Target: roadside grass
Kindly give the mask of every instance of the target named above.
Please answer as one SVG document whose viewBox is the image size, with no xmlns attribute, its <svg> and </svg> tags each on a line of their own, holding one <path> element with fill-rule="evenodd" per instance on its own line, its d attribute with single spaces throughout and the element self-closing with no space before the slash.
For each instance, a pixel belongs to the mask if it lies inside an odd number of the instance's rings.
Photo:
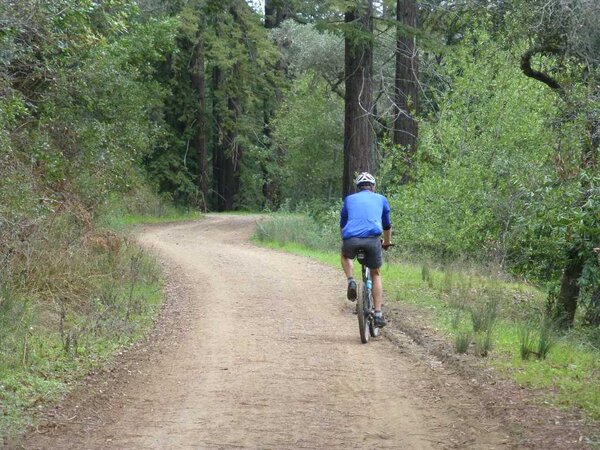
<svg viewBox="0 0 600 450">
<path fill-rule="evenodd" d="M 112 212 L 103 216 L 99 222 L 101 225 L 119 232 L 126 230 L 136 225 L 145 224 L 157 224 L 162 223 L 177 222 L 200 219 L 202 215 L 199 211 L 189 210 L 180 210 L 176 208 L 171 208 L 158 215 L 154 215 L 150 213 L 144 213 Z"/>
<path fill-rule="evenodd" d="M 382 269 L 387 301 L 401 302 L 429 312 L 433 318 L 433 327 L 448 340 L 457 352 L 470 352 L 521 385 L 542 391 L 547 402 L 555 405 L 580 408 L 593 420 L 600 420 L 600 349 L 579 330 L 558 333 L 544 317 L 545 305 L 545 294 L 534 286 L 512 281 L 460 266 L 439 268 L 430 264 L 404 263 L 399 260 L 392 249 L 387 255 L 387 262 Z M 312 258 L 335 267 L 339 266 L 338 244 L 327 247 L 321 244 L 338 237 L 326 232 L 319 233 L 319 226 L 305 217 L 274 215 L 273 224 L 268 221 L 262 222 L 253 239 L 261 245 Z M 529 351 L 522 353 L 524 328 L 529 331 Z M 311 245 L 316 235 L 318 244 Z"/>
<path fill-rule="evenodd" d="M 65 297 L 61 299 L 56 297 L 49 301 L 50 292 L 17 292 L 4 289 L 1 299 L 0 322 L 2 329 L 0 336 L 0 435 L 8 442 L 34 423 L 36 410 L 68 391 L 70 384 L 103 363 L 120 349 L 141 339 L 150 327 L 163 299 L 163 281 L 158 267 L 153 259 L 135 248 L 124 249 L 115 264 L 83 268 L 78 264 L 68 269 L 79 271 L 79 276 L 65 282 L 77 282 L 76 278 L 88 278 L 89 283 L 81 282 L 81 292 L 69 293 L 63 288 L 61 292 Z"/>
<path fill-rule="evenodd" d="M 198 219 L 200 215 L 194 212 L 184 212 L 161 206 L 159 215 L 152 215 L 155 211 L 128 211 L 119 208 L 109 209 L 95 220 L 92 230 L 85 231 L 75 214 L 68 211 L 38 229 L 22 247 L 15 245 L 17 257 L 3 262 L 0 284 L 0 447 L 13 445 L 21 432 L 35 423 L 37 411 L 69 391 L 71 385 L 87 373 L 103 365 L 120 350 L 142 339 L 150 329 L 163 301 L 164 280 L 157 262 L 128 237 L 127 230 L 133 225 Z"/>
</svg>

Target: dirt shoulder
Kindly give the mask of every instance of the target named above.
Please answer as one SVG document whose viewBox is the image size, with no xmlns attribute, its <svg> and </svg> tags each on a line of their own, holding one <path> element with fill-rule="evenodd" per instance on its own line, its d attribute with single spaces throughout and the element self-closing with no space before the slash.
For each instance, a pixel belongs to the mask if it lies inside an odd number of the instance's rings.
<svg viewBox="0 0 600 450">
<path fill-rule="evenodd" d="M 435 338 L 411 311 L 394 305 L 389 312 L 393 321 L 386 336 L 363 346 L 359 341 L 356 317 L 344 296 L 344 280 L 339 271 L 304 258 L 257 247 L 247 241 L 255 226 L 255 216 L 212 216 L 200 221 L 148 227 L 140 231 L 138 240 L 160 258 L 168 275 L 167 300 L 150 338 L 120 354 L 103 372 L 91 374 L 67 398 L 46 413 L 41 425 L 16 446 L 27 448 L 474 448 L 585 448 L 582 420 L 536 405 L 536 399 L 522 394 L 516 386 L 501 383 L 495 375 L 444 356 Z"/>
<path fill-rule="evenodd" d="M 396 303 L 388 306 L 388 314 L 394 325 L 387 330 L 386 338 L 405 346 L 407 339 L 415 345 L 413 356 L 435 367 L 440 366 L 455 376 L 447 380 L 446 385 L 450 390 L 459 391 L 468 388 L 469 392 L 478 397 L 480 401 L 479 408 L 481 414 L 502 421 L 515 437 L 520 447 L 541 449 L 552 448 L 570 449 L 577 448 L 597 448 L 600 437 L 600 425 L 587 419 L 583 413 L 577 410 L 557 408 L 549 405 L 544 391 L 524 388 L 487 365 L 484 360 L 468 355 L 459 355 L 452 349 L 452 344 L 435 330 L 432 325 L 434 319 L 428 311 Z"/>
</svg>

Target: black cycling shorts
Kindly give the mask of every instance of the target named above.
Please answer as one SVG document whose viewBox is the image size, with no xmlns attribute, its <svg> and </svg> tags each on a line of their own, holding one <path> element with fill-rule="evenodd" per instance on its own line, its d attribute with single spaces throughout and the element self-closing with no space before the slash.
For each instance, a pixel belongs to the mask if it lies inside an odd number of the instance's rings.
<svg viewBox="0 0 600 450">
<path fill-rule="evenodd" d="M 366 266 L 371 269 L 378 269 L 383 265 L 383 260 L 381 238 L 378 236 L 362 238 L 355 237 L 342 240 L 342 254 L 346 257 L 351 259 L 355 258 L 359 249 L 361 248 L 365 249 L 366 261 Z"/>
</svg>

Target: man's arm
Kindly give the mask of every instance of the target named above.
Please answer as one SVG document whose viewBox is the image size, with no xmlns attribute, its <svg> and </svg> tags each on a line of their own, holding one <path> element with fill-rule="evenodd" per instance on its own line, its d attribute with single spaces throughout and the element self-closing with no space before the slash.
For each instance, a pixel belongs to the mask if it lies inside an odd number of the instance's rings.
<svg viewBox="0 0 600 450">
<path fill-rule="evenodd" d="M 391 228 L 388 229 L 383 231 L 383 246 L 385 247 L 390 245 L 391 243 Z"/>
<path fill-rule="evenodd" d="M 340 230 L 344 230 L 343 229 L 347 223 L 348 219 L 348 213 L 346 205 L 346 201 L 344 200 L 342 208 L 340 212 Z"/>
<path fill-rule="evenodd" d="M 384 249 L 391 244 L 391 224 L 390 209 L 389 204 L 386 198 L 384 196 L 384 202 L 382 214 L 383 236 L 383 243 Z"/>
</svg>

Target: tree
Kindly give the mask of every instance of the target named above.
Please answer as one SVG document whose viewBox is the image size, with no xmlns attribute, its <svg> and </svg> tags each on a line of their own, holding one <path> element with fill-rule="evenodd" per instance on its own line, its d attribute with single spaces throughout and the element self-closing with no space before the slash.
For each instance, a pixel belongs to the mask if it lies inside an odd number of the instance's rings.
<svg viewBox="0 0 600 450">
<path fill-rule="evenodd" d="M 204 38 L 201 31 L 203 27 L 201 22 L 196 35 L 196 41 L 192 53 L 192 58 L 190 64 L 191 68 L 190 73 L 192 86 L 197 99 L 197 122 L 195 134 L 193 142 L 197 157 L 197 184 L 201 196 L 199 205 L 205 212 L 208 208 L 209 183 L 208 170 L 208 152 L 207 141 L 208 129 L 206 103 L 205 70 L 205 47 Z"/>
<path fill-rule="evenodd" d="M 264 140 L 265 145 L 271 147 L 268 157 L 261 162 L 261 168 L 263 179 L 263 194 L 265 198 L 265 204 L 270 208 L 278 206 L 280 199 L 280 185 L 275 175 L 271 169 L 282 164 L 283 152 L 281 148 L 277 146 L 273 146 L 271 120 L 274 113 L 275 104 L 281 102 L 282 95 L 281 90 L 278 86 L 274 86 L 274 92 L 271 97 L 275 99 L 275 101 L 264 98 L 264 124 L 263 128 Z M 264 6 L 264 11 L 265 15 L 264 24 L 265 28 L 271 30 L 280 27 L 283 22 L 292 14 L 292 8 L 288 0 L 266 0 Z M 284 76 L 287 74 L 287 66 L 284 62 L 281 56 L 275 64 L 276 69 Z"/>
<path fill-rule="evenodd" d="M 400 184 L 405 184 L 410 178 L 410 171 L 413 164 L 413 160 L 416 149 L 418 133 L 418 123 L 415 116 L 418 108 L 418 57 L 416 52 L 414 35 L 406 30 L 416 29 L 417 23 L 417 9 L 415 0 L 397 0 L 396 19 L 402 26 L 398 27 L 396 53 L 396 72 L 395 79 L 393 143 L 399 146 L 404 154 L 404 159 L 406 166 L 400 179 Z"/>
<path fill-rule="evenodd" d="M 354 191 L 353 181 L 356 174 L 363 171 L 374 172 L 376 168 L 374 153 L 374 134 L 372 122 L 373 103 L 372 90 L 373 41 L 372 0 L 364 0 L 346 10 L 344 18 L 346 25 L 344 29 L 345 41 L 345 107 L 344 134 L 344 164 L 342 197 L 346 196 Z"/>
<path fill-rule="evenodd" d="M 264 6 L 265 18 L 265 27 L 268 29 L 276 28 L 285 20 L 291 15 L 291 11 L 289 1 L 285 0 L 265 0 Z"/>
<path fill-rule="evenodd" d="M 245 153 L 249 146 L 264 145 L 264 110 L 275 102 L 272 93 L 280 78 L 275 67 L 279 54 L 269 39 L 258 14 L 251 9 L 244 0 L 190 0 L 175 8 L 175 2 L 169 5 L 180 24 L 177 49 L 162 69 L 163 83 L 171 92 L 164 115 L 169 124 L 168 144 L 156 149 L 147 162 L 154 178 L 160 182 L 161 190 L 169 192 L 178 203 L 219 210 L 232 209 L 239 206 L 240 193 L 244 182 L 254 183 L 253 175 L 243 176 L 243 170 L 257 172 L 257 165 L 251 160 L 244 168 Z M 260 198 L 253 201 L 252 205 L 261 205 Z"/>
<path fill-rule="evenodd" d="M 212 22 L 212 32 L 208 51 L 212 75 L 213 147 L 213 188 L 214 200 L 217 210 L 230 210 L 239 206 L 239 196 L 242 185 L 242 171 L 244 166 L 245 154 L 250 145 L 263 145 L 263 135 L 256 130 L 264 130 L 265 118 L 265 105 L 268 105 L 281 75 L 276 66 L 280 56 L 279 52 L 268 38 L 266 29 L 261 25 L 257 14 L 243 0 L 231 0 L 227 2 L 214 2 L 211 18 Z"/>
<path fill-rule="evenodd" d="M 558 127 L 567 127 L 570 123 L 583 122 L 581 153 L 579 160 L 580 198 L 575 207 L 577 221 L 571 222 L 567 228 L 568 236 L 560 287 L 554 306 L 554 318 L 565 328 L 573 325 L 580 295 L 584 269 L 591 264 L 595 272 L 599 272 L 596 255 L 592 252 L 595 241 L 599 238 L 597 217 L 589 209 L 589 204 L 596 204 L 598 195 L 594 180 L 598 178 L 598 153 L 600 149 L 600 118 L 598 112 L 600 93 L 600 4 L 593 0 L 552 1 L 528 2 L 526 8 L 530 15 L 526 30 L 533 38 L 530 46 L 521 58 L 521 69 L 525 75 L 543 83 L 555 92 L 562 102 L 563 116 L 558 123 Z M 600 323 L 600 304 L 588 312 L 588 321 Z M 553 61 L 556 65 L 551 69 L 545 67 L 545 60 Z M 600 287 L 596 287 L 592 299 L 599 298 Z"/>
<path fill-rule="evenodd" d="M 233 210 L 235 198 L 239 189 L 241 155 L 242 149 L 237 141 L 238 121 L 242 111 L 240 101 L 235 95 L 236 89 L 231 83 L 240 76 L 240 59 L 244 53 L 238 53 L 237 43 L 233 43 L 230 54 L 234 61 L 228 61 L 221 57 L 214 66 L 212 71 L 213 115 L 214 130 L 213 135 L 213 182 L 214 204 L 217 211 Z M 216 40 L 224 39 L 227 32 L 225 18 L 236 10 L 233 3 L 229 10 L 217 15 L 214 24 Z"/>
<path fill-rule="evenodd" d="M 273 119 L 275 145 L 285 148 L 279 180 L 283 194 L 293 207 L 301 202 L 312 202 L 319 200 L 336 201 L 341 190 L 343 124 L 343 102 L 337 94 L 331 92 L 325 82 L 308 72 L 294 81 L 291 89 Z"/>
</svg>

